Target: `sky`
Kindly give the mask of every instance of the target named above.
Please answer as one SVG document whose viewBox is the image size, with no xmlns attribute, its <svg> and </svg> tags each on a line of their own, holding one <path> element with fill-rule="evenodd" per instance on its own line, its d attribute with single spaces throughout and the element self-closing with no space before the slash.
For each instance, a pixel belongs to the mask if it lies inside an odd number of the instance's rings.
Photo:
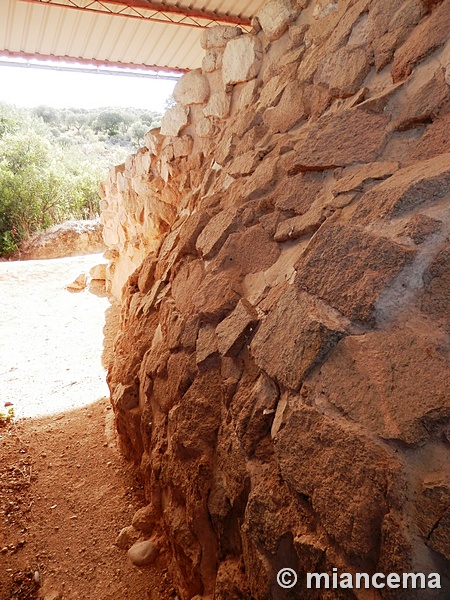
<svg viewBox="0 0 450 600">
<path fill-rule="evenodd" d="M 146 78 L 114 75 L 71 72 L 35 68 L 31 66 L 21 67 L 0 65 L 0 101 L 24 107 L 32 107 L 44 104 L 57 108 L 133 107 L 163 112 L 165 100 L 171 95 L 175 82 L 171 81 Z"/>
</svg>

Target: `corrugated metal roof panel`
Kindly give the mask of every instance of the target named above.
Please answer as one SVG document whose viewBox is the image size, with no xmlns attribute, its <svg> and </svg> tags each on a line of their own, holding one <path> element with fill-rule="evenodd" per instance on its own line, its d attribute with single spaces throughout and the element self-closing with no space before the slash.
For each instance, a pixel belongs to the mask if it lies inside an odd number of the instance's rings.
<svg viewBox="0 0 450 600">
<path fill-rule="evenodd" d="M 156 11 L 138 10 L 145 18 L 128 18 L 114 14 L 88 11 L 89 6 L 101 5 L 90 0 L 76 0 L 80 10 L 69 8 L 70 0 L 47 0 L 42 4 L 19 0 L 1 0 L 0 5 L 0 53 L 35 55 L 45 57 L 91 60 L 96 63 L 117 63 L 145 68 L 156 66 L 182 70 L 200 67 L 204 52 L 199 45 L 202 28 L 153 21 L 148 18 Z M 182 0 L 177 3 L 166 1 L 164 5 L 218 13 L 245 18 L 251 18 L 266 0 L 189 0 Z M 105 0 L 106 5 L 115 12 L 124 11 L 137 17 L 136 12 L 119 4 L 110 4 Z M 211 25 L 211 21 L 197 20 L 202 26 Z M 168 15 L 168 18 L 180 19 L 179 15 Z M 48 1 L 67 6 L 51 5 Z M 166 18 L 159 13 L 158 18 Z"/>
</svg>

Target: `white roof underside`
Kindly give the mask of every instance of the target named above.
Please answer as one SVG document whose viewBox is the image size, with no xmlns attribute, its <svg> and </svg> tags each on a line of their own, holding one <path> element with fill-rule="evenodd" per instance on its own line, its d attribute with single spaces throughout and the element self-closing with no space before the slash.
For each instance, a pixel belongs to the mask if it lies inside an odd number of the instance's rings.
<svg viewBox="0 0 450 600">
<path fill-rule="evenodd" d="M 96 64 L 112 64 L 140 68 L 159 67 L 180 70 L 194 69 L 200 66 L 204 53 L 200 46 L 201 27 L 171 23 L 169 19 L 180 20 L 179 15 L 169 15 L 138 9 L 143 18 L 136 18 L 136 11 L 119 6 L 112 6 L 112 10 L 124 10 L 129 17 L 72 8 L 46 4 L 37 4 L 20 0 L 0 0 L 0 55 L 29 57 L 33 55 L 37 57 L 91 61 Z M 163 4 L 247 18 L 252 17 L 267 0 L 182 0 L 178 2 L 165 2 Z M 96 5 L 101 9 L 101 5 L 90 0 L 77 0 L 76 4 L 86 7 Z M 197 19 L 197 23 L 203 27 L 214 25 L 210 20 Z M 70 5 L 72 0 L 58 0 L 59 3 Z M 149 19 L 152 17 L 168 21 L 162 23 Z M 185 19 L 184 23 L 189 23 L 191 19 Z"/>
</svg>

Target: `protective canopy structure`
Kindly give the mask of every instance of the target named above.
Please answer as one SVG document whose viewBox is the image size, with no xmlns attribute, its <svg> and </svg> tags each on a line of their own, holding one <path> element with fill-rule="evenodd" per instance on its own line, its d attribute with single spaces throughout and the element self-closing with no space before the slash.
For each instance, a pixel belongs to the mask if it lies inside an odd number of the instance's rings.
<svg viewBox="0 0 450 600">
<path fill-rule="evenodd" d="M 178 1 L 126 0 L 1 0 L 0 5 L 0 60 L 21 59 L 83 64 L 112 68 L 139 69 L 161 74 L 187 71 L 201 66 L 203 54 L 200 44 L 200 37 L 203 29 L 218 24 L 233 24 L 248 30 L 251 24 L 251 18 L 267 0 L 182 0 Z"/>
</svg>

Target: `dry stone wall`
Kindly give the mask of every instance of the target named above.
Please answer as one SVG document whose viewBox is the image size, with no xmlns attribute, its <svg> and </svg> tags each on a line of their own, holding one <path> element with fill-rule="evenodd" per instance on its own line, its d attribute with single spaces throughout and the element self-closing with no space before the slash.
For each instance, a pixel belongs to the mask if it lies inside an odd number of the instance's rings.
<svg viewBox="0 0 450 600">
<path fill-rule="evenodd" d="M 136 515 L 132 525 L 167 559 L 176 592 L 181 599 L 365 599 L 361 592 L 349 589 L 307 590 L 306 572 L 411 572 L 440 573 L 441 590 L 373 589 L 373 599 L 449 598 L 450 592 L 450 269 L 450 0 L 270 0 L 255 18 L 251 34 L 229 27 L 211 27 L 201 40 L 205 53 L 202 69 L 186 74 L 175 89 L 176 105 L 166 113 L 160 131 L 149 132 L 143 149 L 113 170 L 103 189 L 103 224 L 111 260 L 108 270 L 109 289 L 122 300 L 121 326 L 108 379 L 122 451 L 140 467 L 148 505 Z M 275 581 L 280 567 L 290 567 L 300 575 L 293 590 L 282 590 Z"/>
<path fill-rule="evenodd" d="M 57 258 L 99 253 L 104 252 L 106 249 L 102 234 L 103 229 L 99 219 L 94 220 L 66 221 L 41 232 L 35 234 L 22 244 L 20 248 L 12 257 L 13 260 L 36 260 Z"/>
</svg>

